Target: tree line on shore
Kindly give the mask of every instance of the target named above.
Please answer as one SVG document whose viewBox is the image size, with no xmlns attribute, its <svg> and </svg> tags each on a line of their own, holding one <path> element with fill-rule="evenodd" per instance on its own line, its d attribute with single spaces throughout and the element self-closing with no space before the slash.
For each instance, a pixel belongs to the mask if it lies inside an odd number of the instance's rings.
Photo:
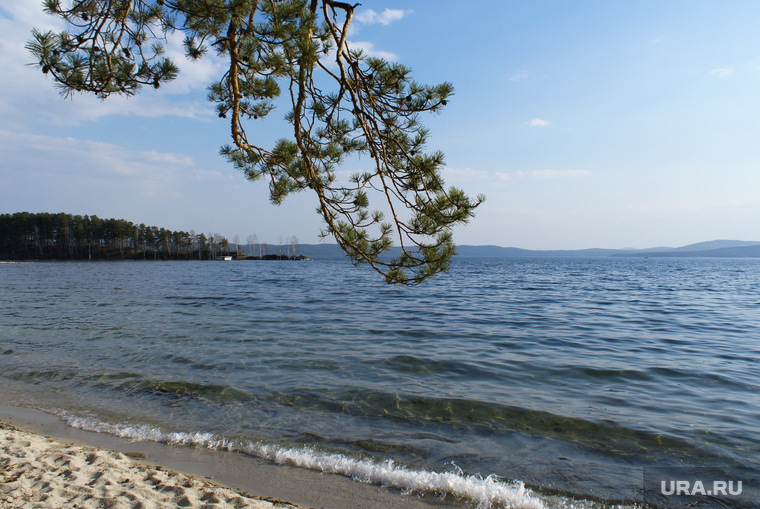
<svg viewBox="0 0 760 509">
<path fill-rule="evenodd" d="M 223 256 L 246 257 L 238 242 L 232 247 L 229 240 L 220 234 L 197 234 L 192 230 L 188 232 L 138 224 L 122 219 L 102 219 L 95 215 L 75 215 L 64 213 L 38 213 L 20 212 L 11 214 L 0 214 L 0 259 L 22 260 L 59 259 L 83 260 L 124 259 L 144 259 L 213 260 Z M 266 253 L 267 248 L 265 244 L 259 247 L 259 256 L 249 256 L 249 258 L 289 258 L 291 253 L 272 255 Z"/>
</svg>

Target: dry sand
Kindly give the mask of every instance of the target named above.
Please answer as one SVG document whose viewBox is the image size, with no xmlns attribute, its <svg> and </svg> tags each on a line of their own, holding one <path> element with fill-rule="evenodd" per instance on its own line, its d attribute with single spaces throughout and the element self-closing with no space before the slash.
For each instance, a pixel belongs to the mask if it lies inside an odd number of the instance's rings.
<svg viewBox="0 0 760 509">
<path fill-rule="evenodd" d="M 246 508 L 257 509 L 292 508 L 297 506 L 284 502 L 264 500 L 211 483 L 206 480 L 138 462 L 124 454 L 99 448 L 69 444 L 15 428 L 11 425 L 0 423 L 0 508 L 173 508 L 177 507 L 210 508 Z"/>
</svg>

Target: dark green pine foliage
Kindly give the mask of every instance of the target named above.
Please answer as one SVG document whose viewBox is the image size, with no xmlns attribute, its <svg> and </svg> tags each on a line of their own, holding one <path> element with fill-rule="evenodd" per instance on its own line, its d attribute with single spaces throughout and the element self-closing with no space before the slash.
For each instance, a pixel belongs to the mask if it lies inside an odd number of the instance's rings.
<svg viewBox="0 0 760 509">
<path fill-rule="evenodd" d="M 346 37 L 357 5 L 325 0 L 71 0 L 64 6 L 60 0 L 45 0 L 46 11 L 67 20 L 70 30 L 59 34 L 35 31 L 28 47 L 43 72 L 52 76 L 65 95 L 78 91 L 94 93 L 104 98 L 112 94 L 132 95 L 144 84 L 156 88 L 177 76 L 177 67 L 163 56 L 163 42 L 171 31 L 183 31 L 186 56 L 196 60 L 212 50 L 227 63 L 223 76 L 209 87 L 209 99 L 215 104 L 219 117 L 229 119 L 233 144 L 221 148 L 221 153 L 251 180 L 266 179 L 273 203 L 279 204 L 289 193 L 309 189 L 316 194 L 325 227 L 322 236 L 332 235 L 355 263 L 368 263 L 393 284 L 416 284 L 448 268 L 455 250 L 451 227 L 468 221 L 484 197 L 470 198 L 457 188 L 446 188 L 440 174 L 445 159 L 441 152 L 425 152 L 428 132 L 419 121 L 422 113 L 438 113 L 454 92 L 450 82 L 430 87 L 413 81 L 408 67 L 367 56 L 351 47 Z M 263 147 L 255 141 L 255 122 L 271 114 L 282 94 L 289 107 L 285 116 L 293 136 L 278 141 L 273 147 Z M 335 171 L 350 157 L 369 156 L 368 170 L 340 182 Z M 385 255 L 395 242 L 402 248 L 401 255 L 392 259 Z"/>
<path fill-rule="evenodd" d="M 138 225 L 123 219 L 102 219 L 95 215 L 83 215 L 20 212 L 11 214 L 0 214 L 0 259 L 11 260 L 49 260 L 159 259 L 163 260 L 190 259 L 213 259 L 217 256 L 230 255 L 227 239 L 217 234 L 210 239 L 202 234 L 198 235 L 182 231 L 173 231 L 154 226 Z"/>
</svg>

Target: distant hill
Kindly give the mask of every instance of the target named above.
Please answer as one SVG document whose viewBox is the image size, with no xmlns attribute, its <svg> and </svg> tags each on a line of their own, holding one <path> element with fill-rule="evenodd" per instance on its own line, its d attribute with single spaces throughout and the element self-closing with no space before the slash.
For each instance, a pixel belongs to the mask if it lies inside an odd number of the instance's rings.
<svg viewBox="0 0 760 509">
<path fill-rule="evenodd" d="M 758 245 L 760 242 L 754 241 L 721 240 L 713 240 L 715 241 L 699 242 L 701 243 L 692 244 L 678 248 L 674 248 L 673 250 L 678 252 L 695 251 L 708 251 L 729 248 L 734 248 L 749 247 Z"/>
<path fill-rule="evenodd" d="M 550 250 L 544 251 L 488 245 L 484 246 L 458 245 L 456 249 L 459 256 L 464 257 L 518 258 L 523 257 L 602 257 L 609 256 L 625 251 L 610 249 L 559 250 Z M 297 252 L 314 259 L 325 258 L 340 258 L 344 256 L 342 249 L 336 244 L 301 244 Z M 392 257 L 400 255 L 400 248 L 394 246 L 388 256 Z"/>
<path fill-rule="evenodd" d="M 675 248 L 665 247 L 659 247 L 643 249 L 609 249 L 595 248 L 575 250 L 531 250 L 512 247 L 504 247 L 492 245 L 475 246 L 471 245 L 457 245 L 458 256 L 465 257 L 518 258 L 527 257 L 680 257 L 760 257 L 760 241 L 714 240 Z M 298 249 L 298 253 L 314 259 L 341 258 L 345 256 L 338 244 L 301 244 Z M 394 248 L 389 256 L 396 256 L 399 252 L 399 248 Z"/>
<path fill-rule="evenodd" d="M 459 255 L 465 257 L 604 257 L 623 252 L 622 250 L 596 248 L 577 250 L 530 250 L 512 247 L 486 246 L 458 245 L 456 249 Z"/>
<path fill-rule="evenodd" d="M 735 247 L 728 247 L 713 249 L 703 249 L 705 250 L 692 249 L 679 248 L 664 252 L 660 251 L 641 253 L 618 254 L 613 256 L 644 257 L 700 257 L 723 258 L 760 258 L 760 243 L 754 243 L 754 244 Z"/>
</svg>

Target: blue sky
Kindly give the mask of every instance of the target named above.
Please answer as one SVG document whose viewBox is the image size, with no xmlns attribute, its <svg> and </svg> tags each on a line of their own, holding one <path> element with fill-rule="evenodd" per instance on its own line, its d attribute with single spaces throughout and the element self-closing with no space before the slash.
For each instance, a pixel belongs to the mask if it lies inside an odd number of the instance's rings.
<svg viewBox="0 0 760 509">
<path fill-rule="evenodd" d="M 760 15 L 760 1 L 645 1 L 381 1 L 365 0 L 358 10 L 350 43 L 412 67 L 414 78 L 423 83 L 453 82 L 456 92 L 446 109 L 424 122 L 431 130 L 430 147 L 446 153 L 445 182 L 488 197 L 470 224 L 454 231 L 459 244 L 491 244 L 536 249 L 556 249 L 676 246 L 712 239 L 760 240 Z M 183 69 L 180 78 L 157 91 L 146 89 L 134 99 L 113 98 L 103 102 L 92 97 L 60 98 L 50 79 L 31 67 L 24 45 L 32 28 L 60 28 L 55 19 L 41 12 L 41 0 L 18 0 L 0 5 L 0 166 L 0 212 L 66 212 L 119 218 L 170 228 L 246 238 L 253 234 L 266 243 L 296 235 L 301 243 L 316 243 L 321 225 L 314 198 L 305 193 L 288 197 L 280 207 L 269 204 L 266 182 L 249 183 L 217 154 L 219 146 L 229 141 L 229 127 L 205 100 L 205 87 L 222 70 L 219 63 L 208 59 L 195 64 L 185 62 L 178 45 L 168 49 Z M 269 124 L 258 132 L 263 139 L 277 138 Z M 365 160 L 349 163 L 345 170 L 360 170 Z"/>
</svg>

